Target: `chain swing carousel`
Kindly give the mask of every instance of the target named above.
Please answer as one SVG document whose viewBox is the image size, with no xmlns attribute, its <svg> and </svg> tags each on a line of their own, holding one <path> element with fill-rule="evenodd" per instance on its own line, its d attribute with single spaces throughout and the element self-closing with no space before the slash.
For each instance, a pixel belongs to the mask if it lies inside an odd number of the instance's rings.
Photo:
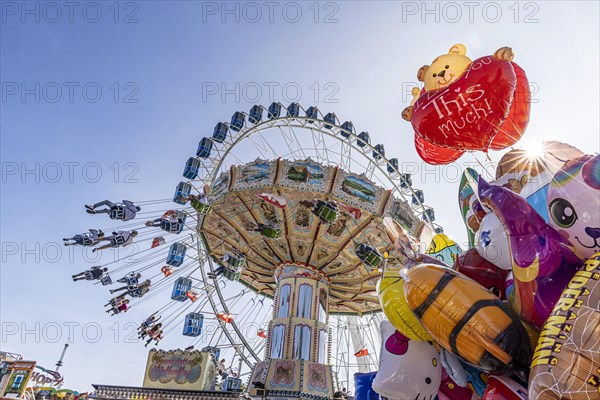
<svg viewBox="0 0 600 400">
<path fill-rule="evenodd" d="M 160 292 L 171 289 L 171 301 L 154 313 L 162 317 L 160 338 L 174 329 L 183 320 L 183 335 L 193 338 L 191 346 L 208 343 L 208 347 L 239 361 L 238 374 L 249 376 L 247 390 L 255 398 L 305 398 L 330 399 L 344 387 L 350 388 L 352 373 L 377 370 L 381 310 L 375 287 L 384 263 L 403 263 L 402 255 L 396 254 L 385 233 L 383 218 L 391 217 L 408 230 L 426 224 L 439 233 L 442 229 L 435 224 L 433 210 L 425 206 L 423 192 L 412 187 L 411 176 L 399 170 L 397 158 L 387 159 L 383 144 L 372 145 L 368 132 L 357 133 L 351 121 L 341 122 L 333 112 L 323 115 L 316 107 L 302 108 L 297 102 L 286 106 L 275 102 L 268 107 L 254 105 L 249 113 L 235 112 L 229 122 L 218 122 L 211 136 L 201 139 L 195 156 L 186 161 L 183 181 L 177 185 L 173 201 L 181 206 L 146 224 L 142 240 L 157 240 L 156 231 L 169 234 L 165 243 L 137 260 L 132 276 L 158 266 L 160 272 L 152 277 L 152 288 L 138 303 L 157 298 Z M 210 334 L 201 330 L 208 319 L 214 321 L 220 328 Z M 110 275 L 133 268 L 131 263 L 110 269 Z M 159 217 L 164 210 L 149 211 Z M 146 209 L 155 206 L 147 201 Z"/>
</svg>

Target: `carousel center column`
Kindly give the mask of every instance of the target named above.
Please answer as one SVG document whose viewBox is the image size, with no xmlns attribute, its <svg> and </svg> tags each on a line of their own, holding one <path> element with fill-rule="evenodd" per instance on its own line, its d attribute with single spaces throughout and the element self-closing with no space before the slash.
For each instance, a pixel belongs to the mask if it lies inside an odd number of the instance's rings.
<svg viewBox="0 0 600 400">
<path fill-rule="evenodd" d="M 329 364 L 330 348 L 330 339 L 328 333 L 328 309 L 329 287 L 327 279 L 316 269 L 305 266 L 284 264 L 275 268 L 276 289 L 275 293 L 273 318 L 270 322 L 264 361 L 259 362 L 254 368 L 250 381 L 250 393 L 255 398 L 309 397 L 320 399 L 331 399 L 333 395 L 333 385 L 331 368 Z"/>
</svg>

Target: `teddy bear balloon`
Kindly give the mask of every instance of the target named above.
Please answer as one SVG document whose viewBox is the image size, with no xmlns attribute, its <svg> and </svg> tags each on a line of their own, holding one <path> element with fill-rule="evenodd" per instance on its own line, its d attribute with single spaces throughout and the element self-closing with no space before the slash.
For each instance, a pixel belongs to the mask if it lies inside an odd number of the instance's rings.
<svg viewBox="0 0 600 400">
<path fill-rule="evenodd" d="M 526 73 L 513 61 L 514 55 L 510 47 L 502 47 L 491 56 L 482 57 L 473 61 L 466 55 L 466 47 L 460 43 L 450 47 L 449 52 L 434 59 L 431 65 L 425 65 L 419 69 L 417 77 L 425 86 L 420 90 L 413 90 L 413 101 L 402 113 L 404 120 L 411 121 L 415 134 L 415 145 L 419 154 L 423 160 L 431 164 L 445 164 L 456 160 L 466 151 L 480 150 L 486 152 L 490 149 L 498 150 L 514 144 L 518 141 L 524 132 L 529 119 L 530 103 L 530 95 Z"/>
</svg>

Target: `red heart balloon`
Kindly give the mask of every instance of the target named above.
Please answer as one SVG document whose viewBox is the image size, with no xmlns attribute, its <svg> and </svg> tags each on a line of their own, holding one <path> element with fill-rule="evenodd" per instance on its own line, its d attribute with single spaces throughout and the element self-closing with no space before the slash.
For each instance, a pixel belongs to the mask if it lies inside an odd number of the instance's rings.
<svg viewBox="0 0 600 400">
<path fill-rule="evenodd" d="M 508 116 L 499 128 L 498 132 L 490 144 L 489 148 L 495 150 L 499 150 L 513 145 L 521 138 L 528 124 L 530 112 L 531 98 L 529 83 L 525 71 L 515 63 L 511 62 L 517 79 L 517 84 L 510 110 Z"/>
<path fill-rule="evenodd" d="M 414 104 L 414 110 L 411 122 L 416 134 L 438 146 L 461 150 L 487 150 L 502 124 L 508 116 L 517 83 L 515 71 L 511 62 L 497 59 L 491 56 L 485 56 L 474 61 L 458 80 L 443 88 L 423 93 Z"/>
<path fill-rule="evenodd" d="M 427 163 L 433 165 L 441 165 L 450 163 L 457 160 L 464 152 L 462 151 L 438 146 L 421 137 L 417 133 L 414 136 L 415 147 L 419 156 Z"/>
</svg>

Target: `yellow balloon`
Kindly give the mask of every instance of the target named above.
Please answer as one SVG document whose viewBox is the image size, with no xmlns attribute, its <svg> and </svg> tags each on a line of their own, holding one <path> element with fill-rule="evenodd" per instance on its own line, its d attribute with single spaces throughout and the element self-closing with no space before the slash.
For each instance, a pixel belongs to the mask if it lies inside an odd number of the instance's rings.
<svg viewBox="0 0 600 400">
<path fill-rule="evenodd" d="M 377 291 L 379 300 L 384 313 L 387 318 L 398 331 L 410 339 L 424 341 L 431 341 L 433 340 L 421 323 L 414 315 L 407 304 L 404 293 L 404 281 L 400 275 L 399 270 L 388 267 L 386 269 L 382 278 L 377 284 Z"/>
</svg>

